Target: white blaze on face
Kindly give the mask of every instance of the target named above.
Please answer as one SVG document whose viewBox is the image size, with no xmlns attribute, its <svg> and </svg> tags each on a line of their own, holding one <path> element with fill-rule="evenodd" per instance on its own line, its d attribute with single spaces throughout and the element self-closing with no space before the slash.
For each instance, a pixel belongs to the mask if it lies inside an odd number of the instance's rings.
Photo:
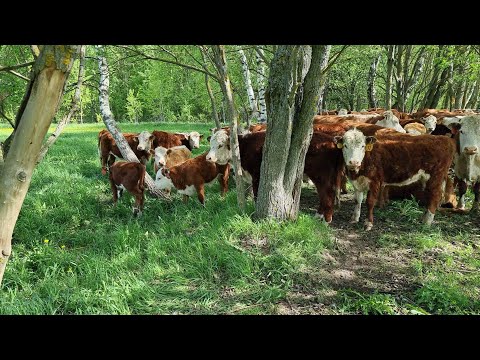
<svg viewBox="0 0 480 360">
<path fill-rule="evenodd" d="M 360 131 L 355 128 L 349 130 L 341 137 L 334 137 L 337 143 L 337 147 L 341 147 L 346 167 L 350 170 L 352 170 L 358 173 L 361 165 L 364 158 L 366 149 L 366 145 L 372 146 L 376 139 L 371 136 L 367 137 Z"/>
<path fill-rule="evenodd" d="M 421 119 L 426 129 L 427 133 L 428 134 L 432 133 L 435 129 L 437 124 L 437 120 L 435 116 L 431 115 L 428 116 Z"/>
<path fill-rule="evenodd" d="M 154 160 L 156 166 L 158 167 L 162 167 L 166 165 L 166 160 L 167 148 L 163 147 L 160 146 L 155 149 L 155 153 Z"/>
<path fill-rule="evenodd" d="M 188 135 L 189 143 L 193 150 L 194 149 L 199 148 L 200 144 L 200 139 L 201 135 L 198 132 L 194 131 L 195 132 L 190 132 Z"/>
<path fill-rule="evenodd" d="M 341 109 L 338 111 L 338 115 L 340 116 L 344 116 L 348 115 L 348 111 L 345 109 Z"/>
<path fill-rule="evenodd" d="M 404 133 L 406 133 L 405 129 L 403 129 L 399 122 L 399 118 L 395 116 L 392 111 L 388 110 L 383 113 L 384 119 L 380 121 L 377 122 L 376 125 L 394 129 L 399 132 Z"/>
<path fill-rule="evenodd" d="M 138 143 L 137 150 L 144 151 L 150 151 L 152 143 L 153 137 L 153 135 L 147 131 L 142 131 L 138 136 Z"/>
<path fill-rule="evenodd" d="M 231 159 L 231 152 L 229 144 L 229 136 L 225 130 L 219 130 L 211 137 L 210 142 L 210 150 L 207 155 L 206 158 L 207 161 L 211 161 L 221 165 L 227 164 Z"/>
<path fill-rule="evenodd" d="M 480 151 L 480 115 L 471 115 L 455 120 L 449 122 L 447 126 L 454 131 L 459 131 L 459 139 L 460 151 L 466 155 L 478 155 Z"/>
<path fill-rule="evenodd" d="M 170 178 L 167 178 L 164 174 L 165 169 L 163 168 L 162 168 L 158 170 L 156 175 L 155 186 L 161 190 L 165 190 L 169 191 L 174 187 L 173 183 Z"/>
</svg>

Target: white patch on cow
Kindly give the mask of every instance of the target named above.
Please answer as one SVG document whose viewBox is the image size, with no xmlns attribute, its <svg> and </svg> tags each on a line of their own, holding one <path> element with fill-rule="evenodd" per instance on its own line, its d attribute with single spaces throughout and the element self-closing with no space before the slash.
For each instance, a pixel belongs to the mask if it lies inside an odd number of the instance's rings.
<svg viewBox="0 0 480 360">
<path fill-rule="evenodd" d="M 464 194 L 460 197 L 459 202 L 458 209 L 463 210 L 465 209 L 466 202 L 465 199 L 465 194 Z"/>
<path fill-rule="evenodd" d="M 376 125 L 388 128 L 396 129 L 395 130 L 402 133 L 406 133 L 405 129 L 400 125 L 398 117 L 395 116 L 392 111 L 388 110 L 383 113 L 384 119 L 379 121 L 377 121 Z"/>
<path fill-rule="evenodd" d="M 426 128 L 427 134 L 429 134 L 435 130 L 437 124 L 437 120 L 435 116 L 431 115 L 428 116 L 423 118 L 421 118 L 421 120 Z"/>
<path fill-rule="evenodd" d="M 449 118 L 445 124 L 445 117 L 444 120 L 444 124 L 453 130 L 455 128 L 458 132 L 460 153 L 455 158 L 455 173 L 458 178 L 465 179 L 469 181 L 480 181 L 480 115 L 470 115 L 462 118 L 456 117 L 458 119 Z"/>
<path fill-rule="evenodd" d="M 231 151 L 229 148 L 229 140 L 230 142 L 229 136 L 226 131 L 222 129 L 218 131 L 211 137 L 210 142 L 210 149 L 205 160 L 214 162 L 220 165 L 225 165 L 231 160 L 232 156 Z"/>
<path fill-rule="evenodd" d="M 430 178 L 430 174 L 426 173 L 424 170 L 420 169 L 416 174 L 409 178 L 401 182 L 397 183 L 384 183 L 384 185 L 393 186 L 405 186 L 409 185 L 418 181 L 421 181 L 423 185 L 423 189 L 424 188 L 426 183 Z"/>
<path fill-rule="evenodd" d="M 180 190 L 179 188 L 178 192 L 179 194 L 183 194 L 188 196 L 190 197 L 195 195 L 196 194 L 196 190 L 194 185 L 188 185 L 190 186 L 185 186 L 187 187 L 183 190 Z"/>
<path fill-rule="evenodd" d="M 319 214 L 318 212 L 316 213 L 315 213 L 314 217 L 316 218 L 320 221 L 327 225 L 331 223 L 329 222 L 327 222 L 323 214 Z"/>
<path fill-rule="evenodd" d="M 411 128 L 410 128 L 406 130 L 406 133 L 410 135 L 415 136 L 421 135 L 423 134 L 419 131 L 415 129 Z"/>
<path fill-rule="evenodd" d="M 423 218 L 423 222 L 427 225 L 430 226 L 432 224 L 435 214 L 431 213 L 427 208 L 427 210 Z"/>
<path fill-rule="evenodd" d="M 364 134 L 360 131 L 355 128 L 346 131 L 342 139 L 343 144 L 342 151 L 346 167 L 350 170 L 353 170 L 358 173 L 365 154 L 366 138 Z"/>
<path fill-rule="evenodd" d="M 340 116 L 344 116 L 348 115 L 348 111 L 345 109 L 341 109 L 338 111 L 338 115 Z"/>
<path fill-rule="evenodd" d="M 367 218 L 365 221 L 364 227 L 365 231 L 370 231 L 372 229 L 373 225 L 373 223 L 369 221 L 368 220 Z"/>
<path fill-rule="evenodd" d="M 117 191 L 117 197 L 120 198 L 122 193 L 122 191 L 124 191 L 127 189 L 122 185 L 124 184 L 119 184 L 121 185 L 116 185 Z"/>
<path fill-rule="evenodd" d="M 138 143 L 137 150 L 149 152 L 151 148 L 153 137 L 151 133 L 147 131 L 142 131 L 137 137 L 138 139 Z"/>
<path fill-rule="evenodd" d="M 166 154 L 168 149 L 160 146 L 160 147 L 155 148 L 154 162 L 157 167 L 162 167 L 166 165 Z"/>
<path fill-rule="evenodd" d="M 192 149 L 194 149 L 199 148 L 200 144 L 200 133 L 193 131 L 188 134 L 188 137 L 189 143 Z"/>
<path fill-rule="evenodd" d="M 169 178 L 168 178 L 162 174 L 162 169 L 158 169 L 155 182 L 155 186 L 161 190 L 166 190 L 171 191 L 172 187 L 173 189 L 174 187 L 172 180 Z"/>
<path fill-rule="evenodd" d="M 355 199 L 355 206 L 354 211 L 351 218 L 351 223 L 357 223 L 359 220 L 361 212 L 361 205 L 363 201 L 364 196 L 364 192 L 368 191 L 370 184 L 371 180 L 367 177 L 363 176 L 359 176 L 356 180 L 350 180 L 355 191 L 354 195 Z"/>
</svg>

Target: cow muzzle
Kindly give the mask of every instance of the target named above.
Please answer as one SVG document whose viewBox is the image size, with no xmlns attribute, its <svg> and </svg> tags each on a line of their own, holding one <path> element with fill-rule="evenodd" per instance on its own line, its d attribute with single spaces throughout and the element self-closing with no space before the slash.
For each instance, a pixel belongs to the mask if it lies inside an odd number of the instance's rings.
<svg viewBox="0 0 480 360">
<path fill-rule="evenodd" d="M 464 149 L 464 153 L 467 155 L 474 155 L 478 153 L 478 148 L 475 146 L 471 147 L 465 147 Z"/>
<path fill-rule="evenodd" d="M 146 150 L 145 149 L 145 147 L 139 145 L 138 147 L 137 145 L 137 150 L 142 151 Z"/>
<path fill-rule="evenodd" d="M 359 172 L 361 164 L 359 161 L 349 161 L 349 162 L 346 166 L 348 170 L 353 171 L 355 171 L 357 173 Z"/>
</svg>

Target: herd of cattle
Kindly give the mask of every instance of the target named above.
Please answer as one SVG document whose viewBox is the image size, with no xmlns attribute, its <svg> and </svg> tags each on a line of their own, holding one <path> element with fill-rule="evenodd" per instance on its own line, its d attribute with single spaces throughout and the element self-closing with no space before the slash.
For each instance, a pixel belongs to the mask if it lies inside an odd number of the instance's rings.
<svg viewBox="0 0 480 360">
<path fill-rule="evenodd" d="M 389 200 L 415 197 L 426 210 L 423 221 L 430 226 L 436 211 L 440 206 L 464 210 L 467 185 L 472 184 L 475 198 L 472 210 L 478 210 L 480 201 L 480 116 L 470 110 L 446 110 L 426 109 L 412 113 L 377 108 L 359 112 L 348 112 L 344 110 L 323 112 L 314 117 L 312 138 L 305 158 L 304 175 L 316 186 L 319 202 L 317 215 L 328 223 L 332 221 L 335 204 L 339 204 L 341 192 L 346 192 L 347 178 L 354 188 L 355 208 L 350 221 L 358 223 L 365 191 L 368 213 L 364 228 L 369 231 L 373 225 L 373 210 L 375 205 L 384 206 Z M 230 147 L 230 130 L 226 127 L 221 129 L 212 129 L 209 151 L 193 158 L 191 150 L 199 147 L 201 136 L 198 132 L 184 133 L 170 133 L 162 131 L 143 131 L 138 134 L 123 134 L 142 164 L 131 162 L 115 162 L 115 157 L 122 157 L 111 134 L 103 129 L 99 134 L 98 145 L 103 175 L 108 169 L 114 203 L 125 189 L 135 196 L 134 214 L 140 214 L 143 208 L 145 165 L 153 155 L 157 187 L 168 192 L 175 188 L 185 199 L 196 194 L 203 205 L 205 200 L 204 185 L 218 178 L 223 196 L 227 191 L 232 153 Z M 266 124 L 256 124 L 238 136 L 242 170 L 246 179 L 252 186 L 254 199 L 258 190 L 263 147 L 267 129 Z M 458 188 L 459 202 L 454 192 Z"/>
</svg>

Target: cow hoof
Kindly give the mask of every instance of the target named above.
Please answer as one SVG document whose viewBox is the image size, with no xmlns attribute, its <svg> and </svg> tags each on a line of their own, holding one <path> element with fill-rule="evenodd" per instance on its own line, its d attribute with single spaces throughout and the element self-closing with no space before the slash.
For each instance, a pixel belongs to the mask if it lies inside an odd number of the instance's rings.
<svg viewBox="0 0 480 360">
<path fill-rule="evenodd" d="M 425 225 L 430 226 L 432 223 L 434 218 L 434 214 L 427 210 L 423 217 L 423 221 Z"/>
<path fill-rule="evenodd" d="M 350 224 L 355 224 L 359 222 L 359 220 L 355 219 L 351 219 L 350 222 Z"/>
<path fill-rule="evenodd" d="M 364 226 L 365 231 L 370 231 L 372 229 L 373 225 L 373 223 L 367 221 Z"/>
</svg>

